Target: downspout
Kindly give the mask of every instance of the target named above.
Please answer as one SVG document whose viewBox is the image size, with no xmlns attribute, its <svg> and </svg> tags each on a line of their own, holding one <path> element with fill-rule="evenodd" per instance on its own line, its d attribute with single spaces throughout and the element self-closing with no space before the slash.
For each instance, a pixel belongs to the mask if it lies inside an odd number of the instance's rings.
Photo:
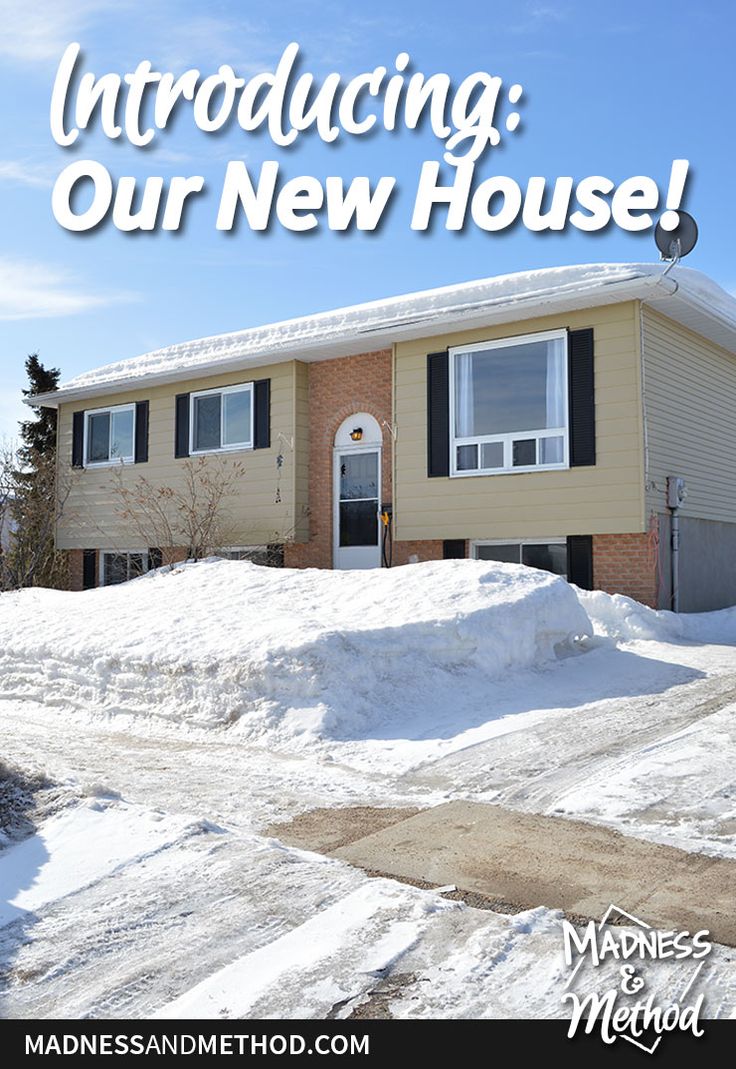
<svg viewBox="0 0 736 1069">
<path fill-rule="evenodd" d="M 671 608 L 673 612 L 679 612 L 680 607 L 679 592 L 679 551 L 680 541 L 679 518 L 679 507 L 671 509 Z"/>
<path fill-rule="evenodd" d="M 649 449 L 648 415 L 646 385 L 646 373 L 644 357 L 644 324 L 643 307 L 644 301 L 640 299 L 638 308 L 639 330 L 639 350 L 642 418 L 643 428 L 644 476 L 644 490 L 646 495 L 649 488 L 650 458 Z"/>
<path fill-rule="evenodd" d="M 644 304 L 652 297 L 646 296 L 639 300 L 639 346 L 644 462 L 644 486 L 645 502 L 650 489 L 650 458 L 646 378 Z M 671 605 L 672 611 L 679 612 L 679 511 L 670 509 L 671 518 L 670 535 Z M 661 274 L 650 276 L 647 280 L 647 286 L 654 290 L 664 290 L 666 295 L 673 296 L 679 288 L 676 280 L 667 276 L 676 262 L 672 260 Z M 660 582 L 659 560 L 657 556 L 657 590 Z M 666 505 L 669 507 L 669 479 Z M 660 296 L 654 292 L 651 296 Z"/>
<path fill-rule="evenodd" d="M 679 564 L 680 534 L 679 515 L 680 509 L 687 495 L 687 491 L 684 478 L 675 476 L 667 476 L 667 506 L 670 511 L 671 518 L 671 610 L 678 613 L 680 609 L 679 584 Z"/>
</svg>

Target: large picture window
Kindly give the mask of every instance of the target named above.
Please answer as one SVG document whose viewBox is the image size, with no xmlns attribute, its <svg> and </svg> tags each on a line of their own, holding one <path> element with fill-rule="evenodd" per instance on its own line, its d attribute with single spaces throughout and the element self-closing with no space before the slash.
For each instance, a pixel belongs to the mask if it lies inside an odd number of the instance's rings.
<svg viewBox="0 0 736 1069">
<path fill-rule="evenodd" d="M 133 462 L 135 451 L 135 424 L 136 406 L 132 404 L 112 408 L 86 411 L 85 416 L 84 441 L 84 466 L 108 465 L 122 461 Z"/>
<path fill-rule="evenodd" d="M 203 391 L 191 394 L 190 450 L 191 454 L 253 448 L 253 384 L 249 383 L 215 390 Z"/>
<path fill-rule="evenodd" d="M 451 457 L 451 474 L 463 476 L 565 468 L 569 463 L 567 377 L 567 333 L 560 331 L 450 349 Z"/>
</svg>

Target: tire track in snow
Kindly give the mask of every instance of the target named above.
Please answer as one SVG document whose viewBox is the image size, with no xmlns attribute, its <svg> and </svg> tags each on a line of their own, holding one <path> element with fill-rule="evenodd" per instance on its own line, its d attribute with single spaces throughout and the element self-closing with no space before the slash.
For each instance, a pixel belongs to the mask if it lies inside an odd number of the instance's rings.
<svg viewBox="0 0 736 1069">
<path fill-rule="evenodd" d="M 629 766 L 636 755 L 668 742 L 677 734 L 736 701 L 736 672 L 679 686 L 662 695 L 641 697 L 637 700 L 608 699 L 588 709 L 562 712 L 527 730 L 506 734 L 426 765 L 404 777 L 404 782 L 439 788 L 463 784 L 456 796 L 479 797 L 530 812 L 552 811 L 562 795 L 585 784 L 590 785 L 604 781 Z"/>
</svg>

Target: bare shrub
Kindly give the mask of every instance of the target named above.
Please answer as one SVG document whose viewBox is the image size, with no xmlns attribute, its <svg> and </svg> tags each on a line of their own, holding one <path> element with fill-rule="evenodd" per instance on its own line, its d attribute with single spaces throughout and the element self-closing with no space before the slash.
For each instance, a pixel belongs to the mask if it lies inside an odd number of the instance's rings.
<svg viewBox="0 0 736 1069">
<path fill-rule="evenodd" d="M 116 514 L 125 526 L 135 531 L 143 545 L 157 547 L 165 554 L 176 547 L 185 547 L 190 558 L 197 560 L 212 554 L 219 548 L 234 543 L 234 526 L 229 507 L 230 501 L 241 488 L 245 467 L 241 462 L 220 458 L 199 458 L 186 460 L 182 467 L 182 480 L 178 487 L 156 485 L 144 476 L 139 476 L 129 483 L 123 465 L 115 469 L 111 485 L 116 502 Z"/>
</svg>

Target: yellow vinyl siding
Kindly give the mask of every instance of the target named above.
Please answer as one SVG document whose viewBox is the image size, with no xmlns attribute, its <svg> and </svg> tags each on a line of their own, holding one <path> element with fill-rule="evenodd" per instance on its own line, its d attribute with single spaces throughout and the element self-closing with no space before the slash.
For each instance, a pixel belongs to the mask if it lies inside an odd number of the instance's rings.
<svg viewBox="0 0 736 1069">
<path fill-rule="evenodd" d="M 395 345 L 395 414 L 397 431 L 395 496 L 396 538 L 403 540 L 454 538 L 478 539 L 635 532 L 644 530 L 643 447 L 641 408 L 638 304 L 634 301 L 511 324 L 436 336 Z M 447 478 L 427 478 L 427 431 L 426 354 L 477 341 L 492 340 L 563 328 L 577 329 L 594 328 L 596 401 L 597 465 L 545 472 Z"/>
<path fill-rule="evenodd" d="M 303 497 L 304 473 L 296 470 L 296 432 L 295 395 L 298 372 L 294 361 L 194 379 L 163 386 L 147 387 L 62 405 L 59 412 L 59 481 L 62 498 L 69 490 L 57 531 L 57 543 L 60 549 L 85 548 L 125 549 L 148 548 L 139 545 L 141 538 L 119 516 L 120 503 L 110 486 L 115 472 L 109 467 L 79 470 L 71 468 L 73 412 L 85 409 L 94 409 L 145 400 L 149 401 L 149 463 L 125 465 L 123 476 L 129 486 L 141 475 L 157 486 L 182 487 L 185 460 L 174 458 L 175 398 L 177 394 L 271 378 L 271 448 L 218 454 L 206 458 L 207 463 L 216 463 L 217 456 L 242 463 L 245 469 L 239 494 L 227 503 L 229 543 L 233 545 L 255 545 L 281 540 L 295 530 L 297 484 Z M 276 503 L 277 476 L 276 457 L 281 452 L 285 458 L 281 477 L 281 503 Z"/>
<path fill-rule="evenodd" d="M 645 401 L 648 444 L 647 510 L 665 512 L 665 489 L 668 474 L 686 478 L 688 494 L 682 513 L 688 517 L 736 523 L 736 356 L 644 305 L 642 309 L 643 320 Z"/>
</svg>

